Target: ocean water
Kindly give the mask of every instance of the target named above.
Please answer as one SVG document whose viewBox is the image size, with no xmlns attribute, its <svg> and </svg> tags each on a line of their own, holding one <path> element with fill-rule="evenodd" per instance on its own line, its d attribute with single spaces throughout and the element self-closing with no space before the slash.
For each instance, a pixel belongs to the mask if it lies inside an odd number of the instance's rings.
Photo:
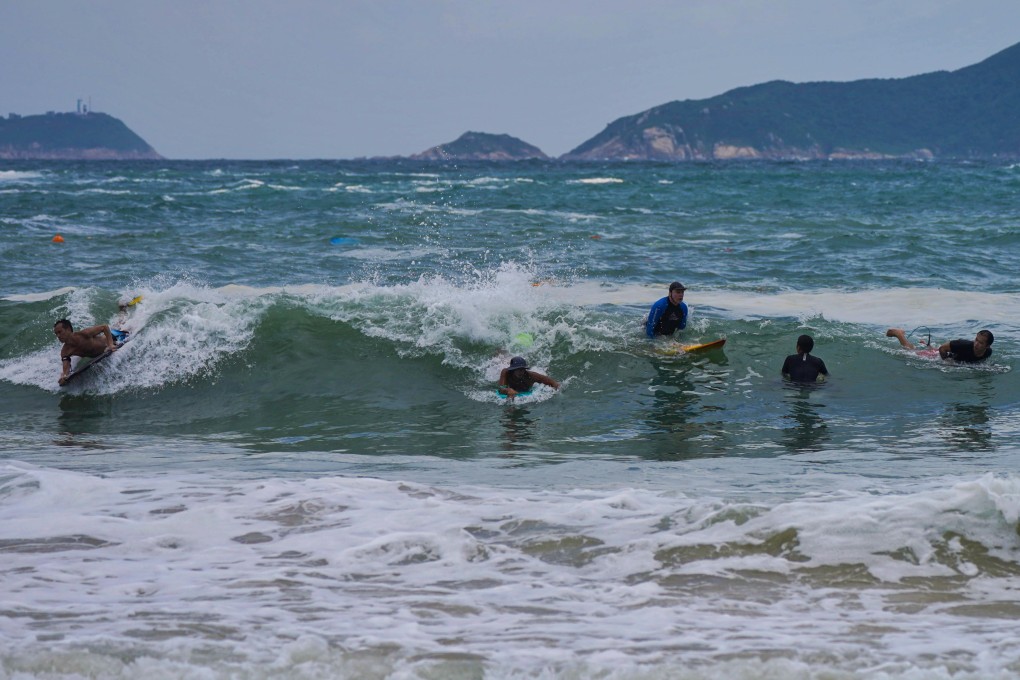
<svg viewBox="0 0 1020 680">
<path fill-rule="evenodd" d="M 916 678 L 1020 678 L 1020 389 L 1015 370 L 1020 339 L 1020 165 L 1005 163 L 427 164 L 398 162 L 264 162 L 4 163 L 0 174 L 0 678 Z M 62 389 L 54 320 L 67 317 L 77 326 L 122 320 L 134 339 L 78 384 Z M 684 355 L 643 337 L 641 321 L 672 280 L 685 282 L 691 315 L 682 343 L 727 338 L 723 350 Z M 891 325 L 934 343 L 993 330 L 993 357 L 983 365 L 963 366 L 915 355 L 884 335 Z M 517 353 L 563 384 L 508 404 L 493 392 L 500 370 Z M 801 333 L 811 334 L 832 375 L 822 386 L 785 385 L 778 371 Z M 143 299 L 119 320 L 115 302 L 125 294 Z"/>
</svg>

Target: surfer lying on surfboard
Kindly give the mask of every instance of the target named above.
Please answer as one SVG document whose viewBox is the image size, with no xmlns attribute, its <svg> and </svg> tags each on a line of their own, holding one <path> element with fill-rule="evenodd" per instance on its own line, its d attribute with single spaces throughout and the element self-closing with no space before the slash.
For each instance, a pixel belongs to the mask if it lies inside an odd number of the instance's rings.
<svg viewBox="0 0 1020 680">
<path fill-rule="evenodd" d="M 942 344 L 937 350 L 940 357 L 945 360 L 949 359 L 962 362 L 973 363 L 984 361 L 992 354 L 991 346 L 995 340 L 991 331 L 985 329 L 978 332 L 973 341 L 962 339 L 951 340 Z M 913 343 L 909 341 L 903 329 L 895 328 L 889 328 L 886 332 L 886 337 L 895 337 L 904 348 L 912 350 L 919 349 Z M 928 343 L 922 343 L 921 352 L 934 354 L 935 348 L 930 345 L 930 337 Z"/>
<path fill-rule="evenodd" d="M 519 393 L 528 392 L 538 383 L 547 385 L 555 389 L 559 389 L 560 383 L 552 378 L 537 372 L 528 369 L 527 361 L 522 357 L 518 356 L 512 358 L 508 367 L 501 370 L 497 391 L 511 399 Z"/>
<path fill-rule="evenodd" d="M 126 340 L 129 332 L 123 328 L 130 308 L 136 306 L 143 298 L 142 294 L 134 297 L 122 296 L 118 301 L 118 317 L 113 327 L 107 324 L 97 325 L 75 332 L 70 321 L 63 319 L 57 321 L 54 325 L 54 333 L 63 344 L 61 351 L 61 374 L 58 382 L 62 387 L 71 375 L 71 357 L 76 356 L 95 359 L 107 353 L 116 351 Z"/>
<path fill-rule="evenodd" d="M 108 351 L 112 352 L 117 350 L 119 346 L 117 343 L 118 335 L 127 335 L 124 331 L 113 331 L 108 324 L 97 325 L 75 332 L 71 323 L 66 319 L 60 319 L 54 325 L 54 333 L 59 341 L 63 343 L 60 353 L 62 366 L 61 373 L 58 383 L 63 386 L 71 371 L 71 357 L 76 356 L 93 358 L 98 357 Z"/>
</svg>

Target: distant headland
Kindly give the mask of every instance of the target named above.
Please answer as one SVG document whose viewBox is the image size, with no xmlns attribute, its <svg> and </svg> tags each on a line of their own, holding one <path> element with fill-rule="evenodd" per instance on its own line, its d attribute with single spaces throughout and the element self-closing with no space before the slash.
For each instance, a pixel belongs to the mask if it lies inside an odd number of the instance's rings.
<svg viewBox="0 0 1020 680">
<path fill-rule="evenodd" d="M 894 159 L 1020 159 L 1020 42 L 972 66 L 896 79 L 866 79 L 857 81 L 796 83 L 777 81 L 737 88 L 708 99 L 673 101 L 612 121 L 604 130 L 554 160 L 536 146 L 506 134 L 467 132 L 452 142 L 443 143 L 403 158 L 422 161 L 512 161 L 535 160 L 595 161 L 659 161 Z M 153 148 L 117 118 L 83 108 L 80 101 L 76 112 L 0 116 L 0 159 L 163 159 Z"/>
<path fill-rule="evenodd" d="M 679 161 L 760 159 L 783 160 L 841 159 L 1020 158 L 1020 43 L 974 65 L 952 72 L 943 71 L 899 79 L 871 79 L 848 82 L 793 83 L 780 80 L 736 89 L 709 99 L 670 102 L 612 122 L 603 131 L 558 158 L 575 161 Z M 510 136 L 468 133 L 455 142 L 434 147 L 410 158 L 436 160 L 517 159 L 546 157 L 538 148 Z"/>
<path fill-rule="evenodd" d="M 117 118 L 89 110 L 79 102 L 77 111 L 65 113 L 49 112 L 45 114 L 22 116 L 11 112 L 6 118 L 0 116 L 0 159 L 91 160 L 115 160 L 162 159 L 161 155 Z"/>
</svg>

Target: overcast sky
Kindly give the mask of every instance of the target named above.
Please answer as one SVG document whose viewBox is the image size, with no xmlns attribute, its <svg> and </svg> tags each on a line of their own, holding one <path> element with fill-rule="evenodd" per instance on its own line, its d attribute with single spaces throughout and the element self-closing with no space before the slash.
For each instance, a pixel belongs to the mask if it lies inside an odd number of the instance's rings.
<svg viewBox="0 0 1020 680">
<path fill-rule="evenodd" d="M 91 99 L 93 108 L 119 118 L 167 158 L 346 158 L 411 154 L 454 139 L 467 130 L 514 135 L 557 157 L 600 132 L 610 121 L 674 100 L 707 98 L 737 87 L 778 79 L 796 82 L 901 77 L 968 66 L 1020 41 L 1020 0 L 207 0 L 1 0 L 0 5 L 0 115 L 74 110 L 77 98 Z"/>
</svg>

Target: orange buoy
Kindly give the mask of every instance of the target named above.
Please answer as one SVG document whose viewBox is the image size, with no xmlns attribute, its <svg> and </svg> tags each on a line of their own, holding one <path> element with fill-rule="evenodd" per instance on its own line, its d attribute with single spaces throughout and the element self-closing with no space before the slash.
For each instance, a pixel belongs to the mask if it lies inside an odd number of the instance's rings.
<svg viewBox="0 0 1020 680">
<path fill-rule="evenodd" d="M 64 243 L 64 238 L 59 234 L 57 234 L 52 238 L 52 242 L 57 243 Z"/>
</svg>

